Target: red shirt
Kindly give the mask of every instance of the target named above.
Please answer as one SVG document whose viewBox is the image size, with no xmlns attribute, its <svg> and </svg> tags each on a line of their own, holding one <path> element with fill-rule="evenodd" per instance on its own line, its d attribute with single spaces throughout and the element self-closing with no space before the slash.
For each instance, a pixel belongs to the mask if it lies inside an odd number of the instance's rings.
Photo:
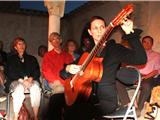
<svg viewBox="0 0 160 120">
<path fill-rule="evenodd" d="M 64 80 L 60 77 L 60 72 L 64 67 L 65 64 L 68 64 L 73 62 L 73 60 L 72 56 L 68 53 L 63 51 L 60 53 L 55 52 L 54 49 L 50 51 L 51 52 L 46 53 L 42 61 L 42 72 L 45 78 L 49 83 L 53 83 L 56 80 L 60 80 L 61 83 L 64 84 Z"/>
</svg>

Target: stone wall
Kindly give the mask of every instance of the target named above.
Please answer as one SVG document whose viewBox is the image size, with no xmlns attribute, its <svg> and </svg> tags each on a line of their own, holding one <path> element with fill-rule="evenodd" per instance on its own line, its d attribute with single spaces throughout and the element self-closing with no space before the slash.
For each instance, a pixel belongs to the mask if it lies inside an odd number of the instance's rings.
<svg viewBox="0 0 160 120">
<path fill-rule="evenodd" d="M 13 39 L 18 36 L 22 37 L 26 40 L 27 44 L 27 51 L 31 54 L 36 55 L 37 53 L 38 46 L 42 44 L 45 45 L 47 45 L 48 35 L 48 16 L 40 15 L 21 14 L 15 13 L 10 13 L 0 12 L 0 40 L 4 42 L 4 50 L 8 52 L 9 52 L 10 48 L 10 44 Z"/>
<path fill-rule="evenodd" d="M 138 2 L 112 1 L 114 2 L 109 1 L 105 1 L 97 2 L 93 1 L 87 3 L 83 6 L 77 9 L 69 14 L 64 16 L 61 20 L 61 32 L 63 40 L 64 41 L 70 38 L 77 40 L 80 44 L 80 40 L 83 28 L 91 16 L 97 15 L 101 16 L 106 20 L 107 24 L 115 17 L 124 6 L 125 5 L 129 3 L 133 3 L 135 7 L 135 9 L 132 15 L 131 14 L 131 18 L 134 22 L 134 25 L 143 29 L 144 31 L 142 35 L 143 36 L 147 35 L 151 35 L 154 38 L 155 42 L 153 48 L 155 50 L 159 52 L 160 52 L 160 36 L 159 32 L 160 24 L 159 20 L 160 16 L 160 1 L 153 2 L 151 1 L 142 2 L 142 1 Z M 47 45 L 48 25 L 48 17 L 45 13 L 45 15 L 26 14 L 22 14 L 14 13 L 16 12 L 10 13 L 0 12 L 0 40 L 4 41 L 4 49 L 8 52 L 10 48 L 10 44 L 13 39 L 18 36 L 20 36 L 24 38 L 27 42 L 28 46 L 27 47 L 27 51 L 35 56 L 37 53 L 38 46 L 42 44 Z M 119 42 L 121 41 L 121 35 L 122 31 L 121 31 L 120 27 L 116 27 L 113 31 L 110 37 L 116 39 L 118 43 Z"/>
<path fill-rule="evenodd" d="M 134 4 L 135 8 L 135 9 L 132 15 L 131 14 L 131 18 L 134 22 L 135 27 L 138 27 L 144 30 L 142 37 L 146 35 L 151 35 L 154 39 L 155 43 L 153 47 L 153 49 L 159 52 L 160 52 L 160 36 L 159 32 L 160 24 L 159 20 L 160 18 L 160 1 L 154 1 L 156 2 L 148 1 L 139 1 L 141 2 L 135 1 L 131 2 L 121 1 L 115 1 L 113 2 L 109 1 L 93 2 L 94 1 L 87 3 L 87 4 L 71 13 L 63 18 L 61 23 L 62 23 L 61 33 L 62 33 L 64 39 L 72 38 L 76 40 L 80 43 L 80 39 L 83 28 L 85 24 L 91 16 L 93 16 L 97 15 L 102 16 L 106 21 L 108 25 L 109 23 L 126 4 L 130 3 Z M 111 35 L 111 38 L 115 38 L 119 43 L 121 40 L 121 34 L 122 32 L 120 28 L 118 27 L 116 28 L 115 28 Z"/>
</svg>

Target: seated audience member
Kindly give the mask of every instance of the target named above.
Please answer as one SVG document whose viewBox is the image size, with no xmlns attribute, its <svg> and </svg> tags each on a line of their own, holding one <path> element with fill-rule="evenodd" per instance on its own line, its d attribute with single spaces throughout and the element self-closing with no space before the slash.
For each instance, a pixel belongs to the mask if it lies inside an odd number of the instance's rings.
<svg viewBox="0 0 160 120">
<path fill-rule="evenodd" d="M 38 56 L 37 59 L 41 70 L 41 68 L 42 60 L 45 54 L 48 50 L 47 46 L 43 45 L 40 45 L 38 48 Z"/>
<path fill-rule="evenodd" d="M 63 51 L 61 47 L 62 39 L 59 33 L 54 32 L 52 33 L 51 33 L 49 37 L 49 41 L 53 47 L 53 49 L 45 54 L 45 55 L 42 61 L 42 72 L 45 78 L 48 82 L 49 83 L 49 87 L 52 89 L 54 94 L 51 97 L 49 101 L 49 106 L 47 114 L 47 120 L 62 120 L 63 111 L 64 105 L 65 107 L 64 89 L 64 82 L 65 82 L 60 76 L 60 72 L 64 67 L 65 65 L 73 62 L 73 57 L 67 52 Z"/>
<path fill-rule="evenodd" d="M 78 45 L 76 41 L 71 39 L 70 39 L 66 41 L 64 48 L 65 51 L 72 55 L 72 56 L 75 62 L 80 56 L 77 52 L 78 48 Z"/>
<path fill-rule="evenodd" d="M 12 49 L 11 53 L 8 57 L 6 66 L 5 71 L 7 78 L 7 84 L 6 88 L 8 88 L 8 90 L 10 85 L 10 88 L 11 94 L 13 98 L 13 106 L 14 116 L 14 120 L 17 120 L 20 109 L 25 98 L 24 92 L 28 91 L 30 92 L 31 104 L 33 109 L 34 115 L 34 120 L 38 120 L 38 112 L 40 104 L 41 94 L 41 89 L 39 83 L 40 71 L 38 63 L 35 57 L 32 56 L 26 53 L 26 43 L 23 38 L 19 37 L 18 37 L 14 39 L 12 43 Z"/>
<path fill-rule="evenodd" d="M 149 102 L 150 97 L 151 93 L 151 91 L 155 86 L 160 85 L 160 54 L 152 50 L 153 42 L 153 38 L 150 36 L 146 36 L 142 38 L 142 44 L 147 54 L 147 61 L 146 65 L 142 66 L 138 66 L 139 69 L 141 74 L 142 74 L 142 78 L 141 89 L 138 101 L 137 115 L 140 116 L 141 112 L 142 108 L 143 109 L 145 101 Z M 123 105 L 128 104 L 130 101 L 128 94 L 126 90 L 126 85 L 123 84 L 118 81 L 116 84 L 117 89 L 120 100 L 121 101 Z"/>
<path fill-rule="evenodd" d="M 144 68 L 140 69 L 140 73 L 142 74 L 142 79 L 141 90 L 138 102 L 138 107 L 140 111 L 143 109 L 145 101 L 148 101 L 149 102 L 150 97 L 151 93 L 151 89 L 152 90 L 154 86 L 160 85 L 160 75 L 159 77 L 160 73 L 160 54 L 157 52 L 153 51 L 152 47 L 154 42 L 153 38 L 150 36 L 145 36 L 144 38 L 143 36 L 142 43 L 147 54 L 147 62 Z"/>
<path fill-rule="evenodd" d="M 38 56 L 36 57 L 38 61 L 40 68 L 41 75 L 40 78 L 41 85 L 42 83 L 42 88 L 45 89 L 45 88 L 43 88 L 45 86 L 45 84 L 47 84 L 45 79 L 44 81 L 44 79 L 41 68 L 42 60 L 45 54 L 48 50 L 48 48 L 44 45 L 40 45 L 38 48 Z"/>
</svg>

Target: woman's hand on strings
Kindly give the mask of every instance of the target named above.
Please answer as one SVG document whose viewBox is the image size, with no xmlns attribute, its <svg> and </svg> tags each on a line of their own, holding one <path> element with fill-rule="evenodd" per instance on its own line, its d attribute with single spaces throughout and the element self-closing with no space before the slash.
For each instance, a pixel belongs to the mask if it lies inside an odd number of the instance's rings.
<svg viewBox="0 0 160 120">
<path fill-rule="evenodd" d="M 67 65 L 66 70 L 68 72 L 72 74 L 78 74 L 76 73 L 80 72 L 81 68 L 81 65 L 70 64 L 72 65 Z"/>
</svg>

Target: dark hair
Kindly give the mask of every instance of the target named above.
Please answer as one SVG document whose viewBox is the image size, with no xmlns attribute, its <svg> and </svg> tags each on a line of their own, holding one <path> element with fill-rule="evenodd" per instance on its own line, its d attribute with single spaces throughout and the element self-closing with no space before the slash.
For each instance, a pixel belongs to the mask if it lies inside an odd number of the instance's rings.
<svg viewBox="0 0 160 120">
<path fill-rule="evenodd" d="M 15 48 L 14 48 L 19 41 L 22 41 L 26 46 L 26 43 L 24 39 L 25 38 L 19 37 L 17 37 L 12 41 L 11 46 L 11 52 L 17 53 L 17 49 L 16 51 Z"/>
<path fill-rule="evenodd" d="M 42 49 L 47 51 L 48 47 L 47 49 L 47 46 L 43 45 L 40 45 L 38 48 L 38 55 L 40 56 L 41 55 L 41 51 Z"/>
<path fill-rule="evenodd" d="M 106 27 L 106 22 L 105 21 L 102 17 L 98 16 L 94 16 L 92 17 L 91 17 L 87 23 L 85 25 L 82 31 L 81 38 L 81 40 L 79 52 L 82 53 L 85 51 L 91 51 L 91 50 L 94 46 L 95 44 L 93 39 L 92 36 L 90 36 L 89 32 L 88 34 L 88 29 L 92 28 L 91 27 L 91 24 L 93 21 L 98 19 L 104 21 Z M 88 48 L 85 43 L 86 42 L 89 44 Z M 85 39 L 89 39 L 86 41 L 85 42 Z"/>
<path fill-rule="evenodd" d="M 105 21 L 102 17 L 98 16 L 94 16 L 90 18 L 92 19 L 89 20 L 89 22 L 88 26 L 89 24 L 88 28 L 90 29 L 91 28 L 91 24 L 93 21 L 98 19 L 104 21 L 106 27 L 106 22 Z"/>
<path fill-rule="evenodd" d="M 64 50 L 67 51 L 68 51 L 68 46 L 69 42 L 73 42 L 75 45 L 76 51 L 79 47 L 78 44 L 75 40 L 71 39 L 68 39 L 65 44 L 64 46 Z"/>
<path fill-rule="evenodd" d="M 142 38 L 142 42 L 145 40 L 143 39 L 149 38 L 152 44 L 153 44 L 154 41 L 152 37 L 150 36 L 146 36 Z"/>
</svg>

